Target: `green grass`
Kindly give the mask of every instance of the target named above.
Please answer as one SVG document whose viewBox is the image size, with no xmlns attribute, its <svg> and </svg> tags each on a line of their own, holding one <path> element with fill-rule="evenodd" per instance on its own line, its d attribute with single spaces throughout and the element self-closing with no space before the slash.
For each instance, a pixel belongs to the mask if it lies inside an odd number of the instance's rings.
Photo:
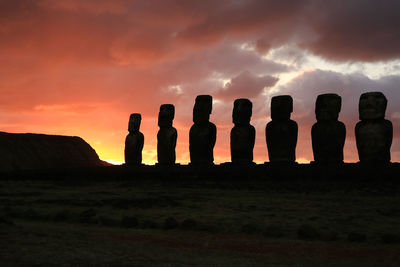
<svg viewBox="0 0 400 267">
<path fill-rule="evenodd" d="M 263 182 L 257 185 L 247 185 L 231 183 L 190 181 L 186 182 L 148 181 L 91 182 L 17 181 L 0 181 L 0 257 L 5 265 L 90 265 L 183 266 L 191 265 L 204 266 L 400 266 L 400 199 L 397 193 L 383 187 L 348 185 L 306 185 L 296 186 L 292 184 Z M 348 236 L 355 233 L 365 235 L 366 241 L 348 242 Z M 171 230 L 166 230 L 165 220 L 172 217 L 179 224 Z"/>
</svg>

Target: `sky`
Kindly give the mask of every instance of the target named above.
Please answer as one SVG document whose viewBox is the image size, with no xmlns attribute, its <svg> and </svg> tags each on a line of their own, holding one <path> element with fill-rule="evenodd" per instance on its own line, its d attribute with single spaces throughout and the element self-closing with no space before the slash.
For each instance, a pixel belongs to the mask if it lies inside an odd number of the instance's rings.
<svg viewBox="0 0 400 267">
<path fill-rule="evenodd" d="M 175 105 L 174 127 L 178 130 L 177 162 L 185 163 L 189 161 L 188 133 L 192 123 L 192 113 L 195 97 L 200 94 L 213 95 L 213 111 L 210 119 L 217 127 L 217 140 L 214 152 L 215 163 L 230 161 L 229 135 L 231 130 L 233 101 L 237 98 L 249 98 L 253 103 L 253 114 L 251 124 L 256 128 L 255 161 L 261 163 L 268 160 L 264 126 L 270 121 L 270 100 L 274 95 L 289 94 L 295 99 L 292 117 L 300 126 L 296 155 L 299 162 L 313 161 L 311 142 L 311 127 L 316 122 L 314 110 L 317 94 L 336 93 L 342 97 L 342 110 L 338 119 L 345 123 L 347 132 L 344 154 L 345 162 L 357 162 L 358 158 L 353 129 L 358 121 L 358 103 L 361 93 L 381 90 L 389 100 L 385 118 L 393 121 L 394 135 L 391 151 L 392 161 L 400 162 L 400 1 L 396 0 L 282 0 L 278 1 L 266 0 L 130 0 L 0 0 L 0 131 L 19 133 L 27 132 L 79 136 L 85 139 L 97 152 L 101 159 L 115 163 L 124 162 L 124 145 L 130 113 L 142 113 L 141 131 L 145 137 L 142 162 L 153 165 L 157 160 L 157 120 L 160 104 L 170 103 Z"/>
</svg>

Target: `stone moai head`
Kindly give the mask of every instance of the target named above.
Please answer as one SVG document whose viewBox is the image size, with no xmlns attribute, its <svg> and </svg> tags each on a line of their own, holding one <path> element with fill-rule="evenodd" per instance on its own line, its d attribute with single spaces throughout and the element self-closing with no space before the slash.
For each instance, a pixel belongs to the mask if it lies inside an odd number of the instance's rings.
<svg viewBox="0 0 400 267">
<path fill-rule="evenodd" d="M 384 119 L 387 105 L 387 100 L 384 94 L 380 92 L 367 92 L 369 93 L 364 93 L 360 96 L 359 105 L 359 119 L 362 120 L 369 120 Z"/>
<path fill-rule="evenodd" d="M 208 95 L 200 95 L 196 97 L 195 103 L 193 111 L 193 122 L 196 123 L 204 123 L 209 121 L 209 118 L 212 111 L 212 96 Z"/>
<path fill-rule="evenodd" d="M 173 122 L 175 111 L 174 105 L 170 104 L 164 104 L 160 106 L 160 109 L 158 119 L 158 126 L 161 127 L 171 127 Z"/>
<path fill-rule="evenodd" d="M 291 96 L 287 95 L 279 95 L 281 96 L 276 96 L 272 97 L 271 102 L 271 119 L 274 120 L 289 120 L 292 112 L 293 110 L 293 100 Z"/>
<path fill-rule="evenodd" d="M 246 99 L 236 99 L 234 102 L 234 106 L 232 115 L 233 123 L 236 125 L 246 125 L 250 124 L 250 120 L 252 115 L 252 103 L 250 100 Z"/>
<path fill-rule="evenodd" d="M 140 128 L 141 120 L 141 114 L 137 113 L 134 113 L 130 115 L 129 123 L 128 127 L 128 131 L 131 133 L 138 132 Z"/>
<path fill-rule="evenodd" d="M 340 109 L 341 111 L 341 98 L 339 95 L 335 94 L 320 94 L 322 95 L 318 95 L 316 102 L 315 108 L 315 112 L 317 121 L 334 121 L 338 120 Z"/>
</svg>

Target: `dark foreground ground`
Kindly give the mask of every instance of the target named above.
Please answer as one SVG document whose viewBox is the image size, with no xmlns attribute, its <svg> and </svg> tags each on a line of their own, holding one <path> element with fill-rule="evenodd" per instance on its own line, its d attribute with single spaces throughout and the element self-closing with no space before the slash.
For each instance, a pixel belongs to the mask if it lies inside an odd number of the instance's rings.
<svg viewBox="0 0 400 267">
<path fill-rule="evenodd" d="M 221 166 L 214 169 L 191 169 L 187 167 L 165 168 L 147 167 L 135 168 L 113 167 L 67 171 L 59 170 L 3 174 L 0 183 L 0 266 L 7 266 L 82 266 L 93 265 L 158 266 L 387 266 L 400 266 L 400 177 L 397 165 L 374 168 L 352 165 L 339 168 L 319 168 L 306 166 L 266 168 L 261 166 L 250 169 L 225 167 Z"/>
</svg>

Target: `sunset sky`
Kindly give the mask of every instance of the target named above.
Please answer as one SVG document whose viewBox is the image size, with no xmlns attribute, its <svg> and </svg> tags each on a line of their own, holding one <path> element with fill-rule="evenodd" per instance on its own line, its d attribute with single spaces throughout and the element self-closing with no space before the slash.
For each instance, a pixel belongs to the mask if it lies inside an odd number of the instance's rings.
<svg viewBox="0 0 400 267">
<path fill-rule="evenodd" d="M 291 94 L 294 100 L 294 111 L 291 118 L 299 124 L 297 162 L 313 161 L 310 132 L 315 119 L 314 108 L 317 95 L 324 93 L 337 93 L 342 96 L 342 111 L 338 119 L 345 122 L 347 133 L 344 155 L 346 162 L 357 162 L 358 158 L 354 136 L 354 127 L 358 120 L 358 102 L 361 92 L 382 91 L 388 99 L 386 117 L 394 124 L 394 137 L 391 151 L 392 161 L 400 161 L 400 0 L 334 0 L 330 1 L 308 0 L 301 1 L 285 0 L 276 1 L 268 0 L 142 0 L 0 0 L 0 131 L 20 133 L 26 132 L 81 136 L 96 150 L 101 159 L 116 163 L 123 163 L 124 140 L 127 134 L 128 121 L 130 113 L 142 113 L 141 131 L 145 137 L 142 161 L 152 165 L 157 159 L 156 150 L 157 118 L 160 104 L 168 103 L 176 105 L 174 127 L 178 129 L 177 161 L 183 163 L 189 162 L 188 132 L 192 124 L 192 110 L 196 94 L 211 94 L 214 99 L 211 121 L 217 126 L 217 141 L 214 153 L 215 163 L 230 161 L 229 133 L 232 127 L 232 115 L 233 101 L 237 98 L 249 98 L 253 103 L 252 125 L 256 128 L 255 162 L 268 161 L 264 127 L 270 120 L 270 98 L 280 94 Z"/>
</svg>

